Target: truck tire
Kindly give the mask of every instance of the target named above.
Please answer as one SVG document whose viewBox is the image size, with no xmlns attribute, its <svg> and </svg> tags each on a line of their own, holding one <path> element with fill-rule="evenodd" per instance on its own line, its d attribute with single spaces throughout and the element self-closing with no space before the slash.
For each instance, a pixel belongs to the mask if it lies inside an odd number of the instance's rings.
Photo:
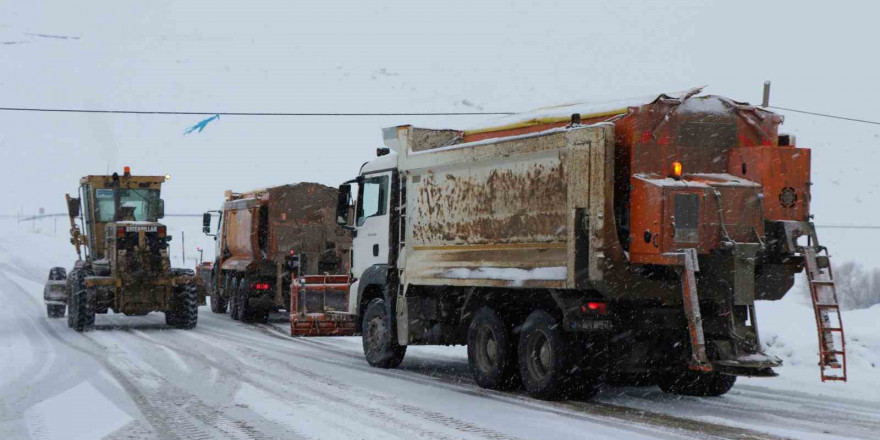
<svg viewBox="0 0 880 440">
<path fill-rule="evenodd" d="M 238 286 L 237 279 L 232 277 L 224 277 L 225 280 L 224 285 L 224 295 L 226 295 L 228 299 L 230 317 L 234 320 L 239 320 Z"/>
<path fill-rule="evenodd" d="M 227 311 L 229 300 L 225 297 L 226 293 L 224 290 L 222 284 L 218 287 L 216 283 L 216 278 L 212 277 L 212 282 L 211 289 L 209 289 L 211 300 L 211 312 L 220 314 L 228 312 Z M 221 283 L 225 281 L 225 277 L 221 279 Z"/>
<path fill-rule="evenodd" d="M 567 356 L 568 348 L 560 325 L 554 317 L 544 310 L 536 310 L 529 315 L 522 327 L 518 347 L 518 353 L 520 376 L 526 391 L 534 397 L 545 400 L 558 399 L 571 391 L 572 383 L 570 373 L 571 369 L 571 359 Z"/>
<path fill-rule="evenodd" d="M 59 318 L 64 317 L 65 313 L 66 306 L 64 305 L 47 304 L 47 314 L 49 318 Z"/>
<path fill-rule="evenodd" d="M 238 315 L 237 320 L 244 322 L 247 321 L 250 313 L 248 301 L 248 294 L 247 290 L 248 284 L 248 280 L 244 278 L 240 278 L 237 285 L 235 297 Z"/>
<path fill-rule="evenodd" d="M 498 315 L 495 311 L 488 307 L 483 307 L 476 312 L 468 330 L 467 344 L 468 362 L 476 383 L 483 388 L 499 390 L 509 390 L 520 384 L 517 370 L 516 347 L 510 329 Z"/>
<path fill-rule="evenodd" d="M 249 289 L 250 281 L 244 278 L 242 278 L 239 283 L 238 293 L 239 297 L 239 301 L 238 305 L 239 309 L 239 317 L 242 322 L 255 323 L 253 322 L 268 323 L 269 310 L 262 307 L 255 307 L 250 301 Z"/>
<path fill-rule="evenodd" d="M 398 344 L 397 335 L 392 332 L 391 320 L 384 299 L 380 298 L 375 298 L 367 305 L 362 324 L 362 338 L 363 348 L 366 359 L 371 366 L 382 368 L 396 368 L 403 361 L 407 348 Z"/>
<path fill-rule="evenodd" d="M 713 396 L 720 396 L 728 392 L 732 388 L 736 381 L 736 376 L 726 375 L 715 372 L 701 372 L 683 369 L 679 369 L 674 372 L 667 373 L 660 379 L 658 385 L 663 392 L 674 394 L 682 395 L 706 397 Z"/>
</svg>

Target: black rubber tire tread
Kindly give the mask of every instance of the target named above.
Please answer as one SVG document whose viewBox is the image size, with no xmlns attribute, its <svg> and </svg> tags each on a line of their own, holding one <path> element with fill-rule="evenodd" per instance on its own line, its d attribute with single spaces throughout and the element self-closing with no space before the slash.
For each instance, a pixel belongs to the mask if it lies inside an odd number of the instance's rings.
<svg viewBox="0 0 880 440">
<path fill-rule="evenodd" d="M 226 313 L 228 308 L 229 303 L 228 299 L 224 298 L 227 293 L 223 291 L 223 287 L 216 288 L 216 279 L 212 276 L 212 286 L 207 290 L 213 294 L 211 294 L 210 307 L 212 312 L 220 314 Z M 221 278 L 221 283 L 224 281 Z"/>
<path fill-rule="evenodd" d="M 178 319 L 176 310 L 165 310 L 164 312 L 166 325 L 173 327 L 177 327 Z"/>
<path fill-rule="evenodd" d="M 61 318 L 65 316 L 66 305 L 47 304 L 47 314 L 49 318 Z"/>
<path fill-rule="evenodd" d="M 81 288 L 82 281 L 81 272 L 75 269 L 68 274 L 67 292 L 68 296 L 67 305 L 67 313 L 68 317 L 67 322 L 69 328 L 73 328 L 76 317 L 76 308 L 73 303 L 74 299 L 74 293 Z"/>
<path fill-rule="evenodd" d="M 63 281 L 67 279 L 67 273 L 66 268 L 62 267 L 54 267 L 50 269 L 50 270 L 48 279 L 52 281 Z"/>
<path fill-rule="evenodd" d="M 87 329 L 91 329 L 94 327 L 96 318 L 97 288 L 86 288 L 86 307 L 85 305 L 86 313 L 86 321 Z"/>
<path fill-rule="evenodd" d="M 574 377 L 570 374 L 572 362 L 568 355 L 567 344 L 561 326 L 551 314 L 543 310 L 536 310 L 529 315 L 522 326 L 518 347 L 518 365 L 523 386 L 530 395 L 536 398 L 546 400 L 553 400 L 568 396 L 574 391 Z M 538 337 L 545 338 L 549 351 L 549 362 L 547 374 L 542 378 L 537 378 L 533 375 L 529 364 L 530 352 L 530 345 L 536 341 Z"/>
<path fill-rule="evenodd" d="M 365 357 L 368 363 L 374 367 L 390 369 L 398 367 L 404 359 L 407 347 L 399 345 L 388 315 L 388 310 L 384 299 L 380 298 L 374 298 L 366 307 L 363 319 L 362 328 L 362 341 Z M 370 330 L 371 322 L 376 318 L 381 318 L 386 330 L 378 342 L 378 346 L 374 348 L 369 339 L 371 334 Z"/>
<path fill-rule="evenodd" d="M 177 302 L 178 308 L 174 313 L 175 317 L 174 327 L 181 329 L 190 330 L 196 327 L 198 319 L 198 289 L 196 285 L 188 285 L 183 288 L 181 299 L 180 297 Z"/>
<path fill-rule="evenodd" d="M 237 321 L 240 320 L 239 315 L 239 298 L 237 285 L 238 281 L 236 278 L 227 276 L 224 283 L 225 291 L 229 298 L 229 312 L 232 319 Z"/>
<path fill-rule="evenodd" d="M 245 278 L 240 278 L 236 290 L 236 296 L 238 307 L 238 321 L 247 322 L 250 317 L 251 312 L 248 302 L 248 294 L 247 290 L 248 286 L 248 280 Z"/>
<path fill-rule="evenodd" d="M 727 393 L 734 385 L 736 381 L 736 376 L 726 375 L 715 372 L 701 372 L 683 369 L 676 372 L 667 374 L 661 379 L 658 384 L 661 390 L 667 393 L 681 395 L 705 397 L 709 397 L 720 396 Z"/>
<path fill-rule="evenodd" d="M 488 307 L 482 307 L 475 313 L 468 330 L 467 343 L 468 363 L 476 383 L 483 388 L 498 390 L 508 390 L 513 389 L 521 385 L 518 370 L 516 351 L 516 344 L 510 328 L 495 311 Z M 481 335 L 482 331 L 490 332 L 496 347 L 496 361 L 493 365 L 486 357 L 487 349 L 480 346 L 484 341 Z"/>
<path fill-rule="evenodd" d="M 84 332 L 94 326 L 94 308 L 89 307 L 89 294 L 91 289 L 85 288 L 77 291 L 73 294 L 73 299 L 75 315 L 73 326 L 74 330 L 78 332 Z"/>
</svg>

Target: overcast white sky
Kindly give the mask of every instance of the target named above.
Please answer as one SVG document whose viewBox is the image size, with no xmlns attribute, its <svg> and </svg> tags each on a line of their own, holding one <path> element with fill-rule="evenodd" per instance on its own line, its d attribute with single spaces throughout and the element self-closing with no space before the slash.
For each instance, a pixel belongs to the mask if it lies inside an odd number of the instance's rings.
<svg viewBox="0 0 880 440">
<path fill-rule="evenodd" d="M 571 101 L 637 96 L 708 84 L 706 92 L 759 103 L 763 80 L 773 80 L 772 104 L 880 121 L 877 46 L 880 36 L 876 23 L 880 8 L 877 2 L 684 2 L 533 1 L 521 2 L 344 2 L 214 1 L 4 1 L 0 2 L 0 106 L 100 108 L 226 112 L 320 112 L 515 111 Z M 341 118 L 221 117 L 202 133 L 184 136 L 183 131 L 204 117 L 100 115 L 0 112 L 0 178 L 4 188 L 0 214 L 63 211 L 63 193 L 75 191 L 78 177 L 131 166 L 135 173 L 172 174 L 165 196 L 167 212 L 200 212 L 218 207 L 224 190 L 315 180 L 333 186 L 354 175 L 381 143 L 380 127 L 402 124 L 461 127 L 481 121 L 473 117 L 444 118 L 408 117 Z M 797 134 L 799 145 L 813 148 L 814 211 L 819 224 L 878 224 L 880 127 L 786 113 L 785 131 Z M 880 232 L 819 231 L 838 257 L 880 265 L 864 243 L 880 240 Z M 192 219 L 192 236 L 197 235 L 199 219 Z"/>
</svg>

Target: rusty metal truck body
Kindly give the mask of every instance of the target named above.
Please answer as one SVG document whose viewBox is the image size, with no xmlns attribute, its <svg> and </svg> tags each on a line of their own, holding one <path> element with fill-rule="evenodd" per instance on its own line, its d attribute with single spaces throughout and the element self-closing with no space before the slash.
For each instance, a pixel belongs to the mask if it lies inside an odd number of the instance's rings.
<svg viewBox="0 0 880 440">
<path fill-rule="evenodd" d="M 88 176 L 81 178 L 78 198 L 66 197 L 71 224 L 71 242 L 76 248 L 79 259 L 67 276 L 68 299 L 67 304 L 68 324 L 78 332 L 94 327 L 95 315 L 112 311 L 129 315 L 143 315 L 156 311 L 164 311 L 167 324 L 177 328 L 190 329 L 196 327 L 199 303 L 204 303 L 204 294 L 198 279 L 190 275 L 191 270 L 171 268 L 168 252 L 169 237 L 166 226 L 158 222 L 164 215 L 164 202 L 160 197 L 161 186 L 170 176 L 132 176 L 127 166 L 124 175 Z"/>
<path fill-rule="evenodd" d="M 633 377 L 657 382 L 666 392 L 714 396 L 729 391 L 737 375 L 770 376 L 781 361 L 762 352 L 753 301 L 781 299 L 805 264 L 798 238 L 816 236 L 809 218 L 809 150 L 795 147 L 793 138 L 776 132 L 783 118 L 763 109 L 715 96 L 697 96 L 695 91 L 581 111 L 576 105 L 523 116 L 505 125 L 468 131 L 422 129 L 406 125 L 384 129 L 385 155 L 363 166 L 358 178 L 342 185 L 337 215 L 354 233 L 350 311 L 360 316 L 366 358 L 373 366 L 394 367 L 402 361 L 408 344 L 467 344 L 470 363 L 479 386 L 502 389 L 521 381 L 529 392 L 541 398 L 594 390 L 597 382 Z"/>
<path fill-rule="evenodd" d="M 266 320 L 270 311 L 289 308 L 291 281 L 304 274 L 344 274 L 347 270 L 351 236 L 335 223 L 333 210 L 337 199 L 337 189 L 314 183 L 299 183 L 239 193 L 228 191 L 220 211 L 219 227 L 215 238 L 217 245 L 217 258 L 212 266 L 210 291 L 212 310 L 217 313 L 224 313 L 228 306 L 232 318 L 238 320 Z M 211 214 L 206 212 L 204 229 L 209 234 Z"/>
</svg>

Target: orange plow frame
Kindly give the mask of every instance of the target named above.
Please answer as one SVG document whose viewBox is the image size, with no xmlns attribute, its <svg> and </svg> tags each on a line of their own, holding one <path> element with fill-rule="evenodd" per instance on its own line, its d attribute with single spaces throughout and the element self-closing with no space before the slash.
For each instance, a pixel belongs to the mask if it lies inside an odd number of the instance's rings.
<svg viewBox="0 0 880 440">
<path fill-rule="evenodd" d="M 348 336 L 357 334 L 357 321 L 355 315 L 343 311 L 325 310 L 315 313 L 309 313 L 305 310 L 304 293 L 308 291 L 315 292 L 341 291 L 345 292 L 346 304 L 348 298 L 350 283 L 349 277 L 345 275 L 308 275 L 300 278 L 291 284 L 290 299 L 290 314 L 291 336 Z"/>
</svg>

